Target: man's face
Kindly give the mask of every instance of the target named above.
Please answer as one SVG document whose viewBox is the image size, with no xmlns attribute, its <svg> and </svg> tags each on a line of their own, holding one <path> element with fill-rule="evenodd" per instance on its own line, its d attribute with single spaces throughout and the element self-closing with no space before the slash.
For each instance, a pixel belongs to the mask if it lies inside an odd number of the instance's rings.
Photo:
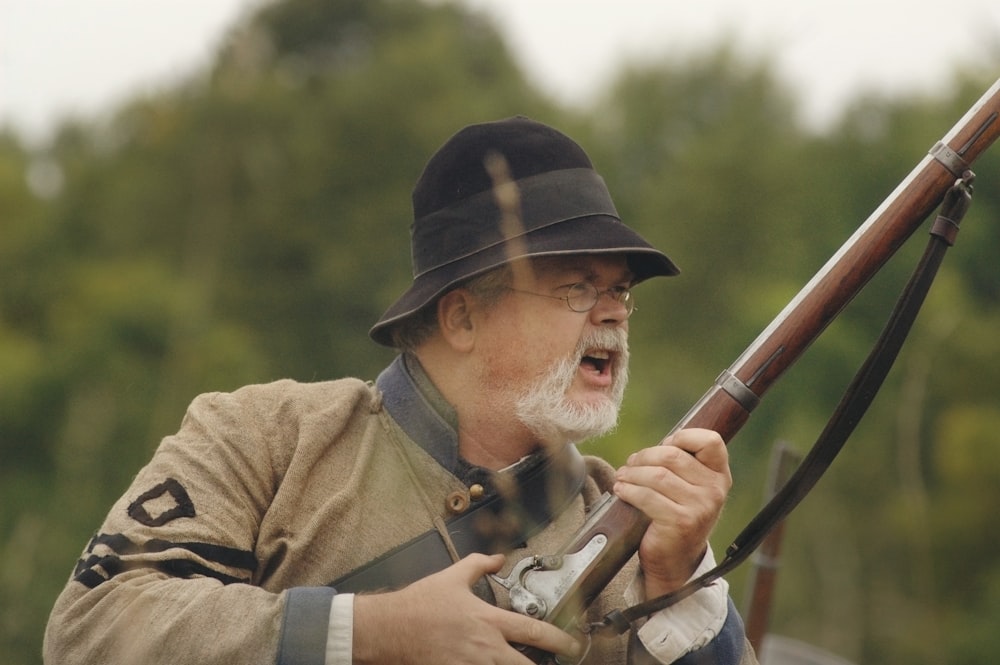
<svg viewBox="0 0 1000 665">
<path fill-rule="evenodd" d="M 603 433 L 613 428 L 627 379 L 627 310 L 623 304 L 603 293 L 610 288 L 630 286 L 633 278 L 623 257 L 603 257 L 595 255 L 578 255 L 516 263 L 513 289 L 483 316 L 481 382 L 495 394 L 497 407 L 514 412 L 539 438 L 548 443 L 566 443 Z M 573 311 L 563 298 L 571 285 L 582 282 L 594 285 L 602 294 L 592 309 L 586 312 Z"/>
</svg>

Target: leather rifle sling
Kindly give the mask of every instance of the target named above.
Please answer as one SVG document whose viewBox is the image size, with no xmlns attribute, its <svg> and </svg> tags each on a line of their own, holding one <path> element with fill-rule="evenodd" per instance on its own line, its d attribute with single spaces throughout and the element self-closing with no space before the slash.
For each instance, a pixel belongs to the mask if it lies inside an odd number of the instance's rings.
<svg viewBox="0 0 1000 665">
<path fill-rule="evenodd" d="M 929 232 L 931 237 L 923 256 L 910 278 L 876 344 L 849 386 L 833 415 L 808 454 L 785 484 L 750 522 L 727 549 L 725 558 L 714 568 L 675 591 L 628 608 L 610 612 L 600 621 L 588 625 L 587 631 L 597 634 L 621 634 L 630 629 L 635 621 L 674 604 L 707 586 L 737 567 L 762 543 L 768 533 L 794 509 L 815 485 L 840 451 L 871 403 L 894 362 L 924 301 L 947 249 L 954 244 L 960 222 L 970 204 L 974 174 L 967 169 L 947 193 L 940 211 Z"/>
</svg>

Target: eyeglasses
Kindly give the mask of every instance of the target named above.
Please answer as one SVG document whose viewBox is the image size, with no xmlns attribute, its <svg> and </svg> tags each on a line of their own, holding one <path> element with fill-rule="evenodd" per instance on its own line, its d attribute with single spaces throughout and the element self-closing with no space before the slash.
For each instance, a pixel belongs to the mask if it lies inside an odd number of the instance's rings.
<svg viewBox="0 0 1000 665">
<path fill-rule="evenodd" d="M 591 311 L 597 304 L 601 295 L 606 295 L 626 308 L 626 318 L 635 311 L 635 304 L 630 288 L 622 286 L 614 286 L 602 291 L 590 282 L 579 282 L 568 286 L 566 295 L 560 296 L 539 293 L 508 287 L 510 291 L 565 301 L 571 311 L 585 313 Z"/>
</svg>

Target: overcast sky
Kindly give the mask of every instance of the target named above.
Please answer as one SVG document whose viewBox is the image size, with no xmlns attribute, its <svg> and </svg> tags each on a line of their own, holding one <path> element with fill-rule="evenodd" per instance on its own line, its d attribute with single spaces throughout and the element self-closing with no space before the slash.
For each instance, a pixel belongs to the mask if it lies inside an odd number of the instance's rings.
<svg viewBox="0 0 1000 665">
<path fill-rule="evenodd" d="M 927 0 L 540 0 L 462 0 L 495 15 L 511 47 L 533 79 L 565 103 L 581 103 L 611 77 L 623 61 L 682 55 L 729 38 L 745 54 L 770 54 L 783 77 L 802 92 L 803 107 L 817 123 L 831 116 L 862 87 L 876 87 L 893 92 L 911 90 L 934 93 L 957 66 L 982 67 L 1000 62 L 1000 0 L 966 0 L 948 5 Z M 260 0 L 0 0 L 0 124 L 11 124 L 28 135 L 41 136 L 64 113 L 98 113 L 146 87 L 165 84 L 192 71 L 211 58 L 227 28 Z"/>
</svg>

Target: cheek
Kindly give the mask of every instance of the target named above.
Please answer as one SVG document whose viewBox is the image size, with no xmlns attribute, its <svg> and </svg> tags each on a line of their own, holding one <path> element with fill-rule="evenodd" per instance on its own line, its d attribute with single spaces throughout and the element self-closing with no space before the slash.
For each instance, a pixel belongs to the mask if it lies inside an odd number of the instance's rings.
<svg viewBox="0 0 1000 665">
<path fill-rule="evenodd" d="M 521 328 L 507 335 L 500 343 L 492 344 L 483 354 L 480 375 L 480 380 L 485 387 L 502 389 L 517 392 L 534 383 L 550 371 L 554 363 L 566 357 L 567 351 L 552 343 L 551 337 L 529 328 Z"/>
<path fill-rule="evenodd" d="M 484 325 L 482 341 L 483 377 L 490 377 L 493 385 L 515 381 L 533 381 L 548 372 L 553 364 L 573 355 L 581 338 L 587 321 L 574 312 L 556 312 L 519 307 L 509 302 L 508 307 L 495 310 L 483 320 Z"/>
<path fill-rule="evenodd" d="M 511 332 L 496 344 L 491 344 L 483 358 L 485 371 L 497 381 L 509 383 L 513 381 L 522 381 L 530 379 L 537 373 L 539 365 L 543 364 L 546 353 L 543 342 L 529 330 L 522 329 Z"/>
</svg>

